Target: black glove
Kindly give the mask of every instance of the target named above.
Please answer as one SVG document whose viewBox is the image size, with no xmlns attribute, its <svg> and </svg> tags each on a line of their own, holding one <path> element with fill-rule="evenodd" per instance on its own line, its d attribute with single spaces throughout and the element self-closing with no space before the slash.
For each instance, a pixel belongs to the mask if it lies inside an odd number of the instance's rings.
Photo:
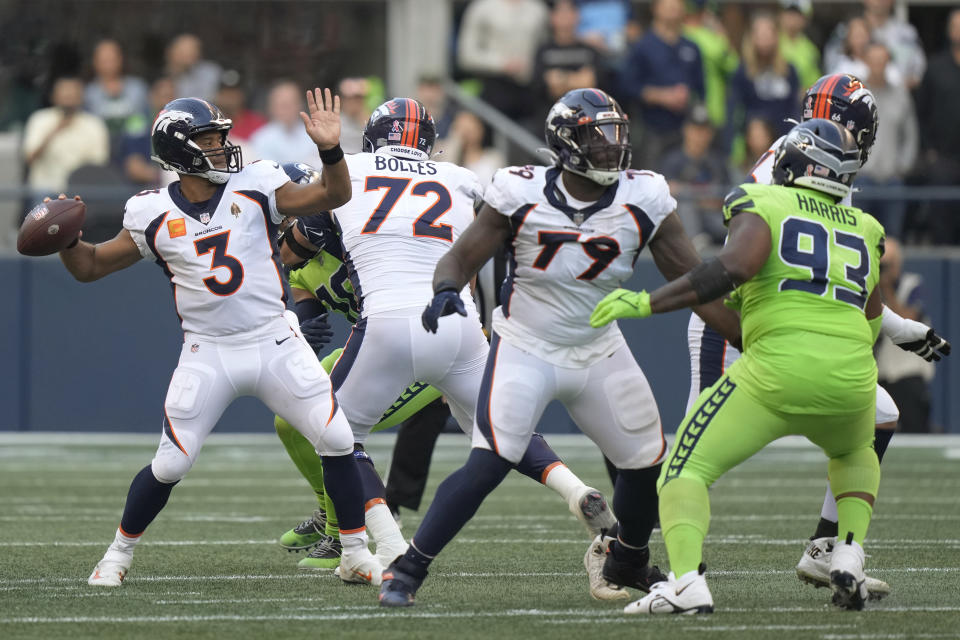
<svg viewBox="0 0 960 640">
<path fill-rule="evenodd" d="M 927 361 L 939 361 L 942 356 L 949 356 L 951 349 L 950 343 L 935 333 L 931 327 L 923 339 L 901 343 L 897 345 L 902 349 L 913 352 Z"/>
<path fill-rule="evenodd" d="M 467 316 L 466 310 L 458 292 L 451 289 L 446 289 L 437 292 L 422 314 L 422 324 L 425 330 L 433 333 L 437 333 L 439 317 L 449 315 L 455 312 L 465 317 Z"/>
<path fill-rule="evenodd" d="M 323 313 L 301 323 L 300 327 L 301 332 L 308 343 L 318 354 L 325 345 L 329 343 L 334 333 L 327 321 L 327 313 Z"/>
</svg>

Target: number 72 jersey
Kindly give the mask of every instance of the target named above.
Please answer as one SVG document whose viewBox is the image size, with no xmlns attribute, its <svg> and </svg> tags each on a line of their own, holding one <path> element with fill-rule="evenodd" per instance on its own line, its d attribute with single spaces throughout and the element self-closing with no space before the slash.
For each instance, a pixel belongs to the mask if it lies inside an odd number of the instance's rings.
<svg viewBox="0 0 960 640">
<path fill-rule="evenodd" d="M 763 336 L 799 330 L 861 340 L 871 346 L 873 339 L 864 314 L 866 302 L 879 280 L 879 260 L 883 253 L 884 229 L 872 216 L 855 207 L 838 204 L 830 197 L 809 189 L 760 184 L 742 184 L 726 197 L 723 212 L 727 222 L 740 213 L 748 212 L 760 216 L 770 227 L 772 245 L 770 254 L 758 274 L 735 290 L 733 300 L 740 307 L 745 348 Z"/>
</svg>

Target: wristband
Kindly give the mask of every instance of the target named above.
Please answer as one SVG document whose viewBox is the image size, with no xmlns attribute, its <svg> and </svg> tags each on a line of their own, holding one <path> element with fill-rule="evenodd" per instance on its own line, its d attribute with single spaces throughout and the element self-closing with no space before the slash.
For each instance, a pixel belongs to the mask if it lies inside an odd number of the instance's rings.
<svg viewBox="0 0 960 640">
<path fill-rule="evenodd" d="M 460 290 L 452 279 L 447 279 L 436 283 L 433 288 L 434 294 L 436 294 L 442 291 L 448 290 L 456 292 Z"/>
<path fill-rule="evenodd" d="M 688 276 L 699 303 L 704 304 L 713 300 L 736 288 L 736 284 L 722 263 L 718 258 L 713 258 L 700 264 L 689 272 Z"/>
<path fill-rule="evenodd" d="M 321 161 L 324 165 L 331 165 L 337 163 L 344 158 L 344 153 L 339 143 L 332 148 L 325 150 L 318 150 Z"/>
<path fill-rule="evenodd" d="M 302 300 L 296 302 L 294 310 L 297 316 L 298 320 L 301 324 L 325 312 L 327 307 L 319 300 L 313 297 Z"/>
</svg>

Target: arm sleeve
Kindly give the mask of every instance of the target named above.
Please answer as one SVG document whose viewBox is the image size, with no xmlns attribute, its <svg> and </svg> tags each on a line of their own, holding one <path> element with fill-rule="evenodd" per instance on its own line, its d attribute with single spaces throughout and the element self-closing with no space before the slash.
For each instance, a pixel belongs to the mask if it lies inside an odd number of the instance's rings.
<svg viewBox="0 0 960 640">
<path fill-rule="evenodd" d="M 142 257 L 147 258 L 154 257 L 146 241 L 145 232 L 145 226 L 142 221 L 142 216 L 132 204 L 129 200 L 124 210 L 123 223 L 123 227 L 127 229 L 139 250 Z"/>
<path fill-rule="evenodd" d="M 517 199 L 510 187 L 510 182 L 512 177 L 509 172 L 510 168 L 498 169 L 483 194 L 483 200 L 494 209 L 503 215 L 508 216 L 522 204 Z"/>
<path fill-rule="evenodd" d="M 725 197 L 722 210 L 724 218 L 725 225 L 729 225 L 730 220 L 736 215 L 743 212 L 750 212 L 765 218 L 756 205 L 756 194 L 752 193 L 751 184 L 744 184 L 735 188 Z"/>
</svg>

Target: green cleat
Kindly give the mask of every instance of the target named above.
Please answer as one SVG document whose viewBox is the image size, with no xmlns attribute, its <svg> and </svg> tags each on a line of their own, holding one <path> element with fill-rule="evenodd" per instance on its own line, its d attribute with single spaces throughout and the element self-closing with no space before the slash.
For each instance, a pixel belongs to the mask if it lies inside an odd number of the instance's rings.
<svg viewBox="0 0 960 640">
<path fill-rule="evenodd" d="M 340 540 L 331 536 L 324 536 L 322 541 L 319 542 L 309 555 L 302 559 L 298 563 L 298 567 L 308 569 L 333 569 L 339 566 L 341 560 L 342 548 Z"/>
<path fill-rule="evenodd" d="M 279 541 L 280 545 L 290 551 L 298 551 L 308 549 L 319 543 L 325 537 L 326 515 L 325 510 L 317 509 L 311 517 L 282 535 Z"/>
</svg>

